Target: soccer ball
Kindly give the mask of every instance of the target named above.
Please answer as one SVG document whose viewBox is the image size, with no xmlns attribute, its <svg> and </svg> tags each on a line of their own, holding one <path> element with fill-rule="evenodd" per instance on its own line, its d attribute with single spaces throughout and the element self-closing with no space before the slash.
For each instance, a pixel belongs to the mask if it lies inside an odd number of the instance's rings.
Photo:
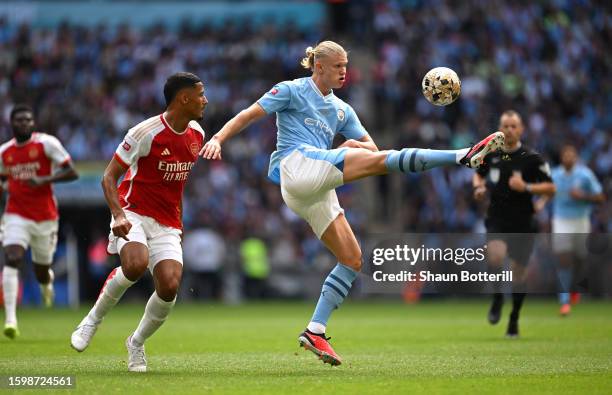
<svg viewBox="0 0 612 395">
<path fill-rule="evenodd" d="M 422 81 L 422 91 L 426 99 L 431 103 L 438 106 L 445 106 L 451 104 L 459 97 L 461 89 L 461 82 L 457 74 L 452 69 L 444 67 L 436 67 L 427 72 Z"/>
</svg>

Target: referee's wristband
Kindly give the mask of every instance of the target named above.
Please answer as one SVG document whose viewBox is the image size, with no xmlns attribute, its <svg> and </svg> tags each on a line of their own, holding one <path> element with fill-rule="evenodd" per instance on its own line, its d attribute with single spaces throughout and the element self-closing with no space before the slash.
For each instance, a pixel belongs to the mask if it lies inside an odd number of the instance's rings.
<svg viewBox="0 0 612 395">
<path fill-rule="evenodd" d="M 529 193 L 532 193 L 532 185 L 530 184 L 526 184 L 525 187 L 525 191 Z"/>
</svg>

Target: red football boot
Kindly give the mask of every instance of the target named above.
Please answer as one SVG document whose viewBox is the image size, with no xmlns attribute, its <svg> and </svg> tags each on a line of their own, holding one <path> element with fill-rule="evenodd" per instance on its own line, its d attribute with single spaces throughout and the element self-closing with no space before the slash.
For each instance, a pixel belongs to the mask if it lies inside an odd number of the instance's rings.
<svg viewBox="0 0 612 395">
<path fill-rule="evenodd" d="M 505 137 L 503 133 L 499 131 L 491 134 L 473 146 L 467 154 L 459 162 L 471 168 L 477 168 L 483 164 L 485 156 L 502 148 L 505 141 Z"/>
<path fill-rule="evenodd" d="M 317 355 L 324 363 L 328 363 L 333 366 L 338 366 L 342 363 L 340 357 L 335 352 L 329 343 L 330 338 L 326 338 L 324 334 L 314 334 L 307 329 L 299 335 L 298 339 L 300 346 L 301 346 Z"/>
<path fill-rule="evenodd" d="M 564 317 L 569 315 L 571 311 L 571 308 L 570 304 L 562 304 L 560 308 L 560 315 Z"/>
</svg>

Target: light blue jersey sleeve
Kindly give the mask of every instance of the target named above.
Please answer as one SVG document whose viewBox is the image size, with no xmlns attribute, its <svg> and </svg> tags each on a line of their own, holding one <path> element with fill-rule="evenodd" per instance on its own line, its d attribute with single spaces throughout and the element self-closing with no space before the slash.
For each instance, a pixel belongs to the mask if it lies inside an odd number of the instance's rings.
<svg viewBox="0 0 612 395">
<path fill-rule="evenodd" d="M 367 135 L 368 133 L 362 125 L 355 112 L 351 106 L 346 107 L 345 121 L 344 125 L 338 131 L 338 133 L 342 134 L 345 138 L 358 140 Z"/>
<path fill-rule="evenodd" d="M 596 195 L 602 193 L 602 187 L 600 183 L 597 179 L 592 170 L 586 167 L 583 167 L 583 176 L 586 182 L 586 192 L 592 195 Z"/>
<path fill-rule="evenodd" d="M 273 87 L 270 91 L 266 92 L 257 102 L 264 110 L 268 114 L 280 112 L 287 109 L 291 102 L 292 93 L 291 88 L 288 84 L 284 83 L 279 83 Z"/>
</svg>

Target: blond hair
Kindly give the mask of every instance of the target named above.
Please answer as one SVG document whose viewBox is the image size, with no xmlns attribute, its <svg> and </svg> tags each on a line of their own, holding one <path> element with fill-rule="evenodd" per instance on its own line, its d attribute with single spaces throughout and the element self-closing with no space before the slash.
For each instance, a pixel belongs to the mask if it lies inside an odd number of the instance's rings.
<svg viewBox="0 0 612 395">
<path fill-rule="evenodd" d="M 329 56 L 333 54 L 342 55 L 346 55 L 347 53 L 342 46 L 332 41 L 322 41 L 314 48 L 310 46 L 306 48 L 305 52 L 306 56 L 302 59 L 300 64 L 306 69 L 314 70 L 315 61 L 321 58 Z"/>
</svg>

